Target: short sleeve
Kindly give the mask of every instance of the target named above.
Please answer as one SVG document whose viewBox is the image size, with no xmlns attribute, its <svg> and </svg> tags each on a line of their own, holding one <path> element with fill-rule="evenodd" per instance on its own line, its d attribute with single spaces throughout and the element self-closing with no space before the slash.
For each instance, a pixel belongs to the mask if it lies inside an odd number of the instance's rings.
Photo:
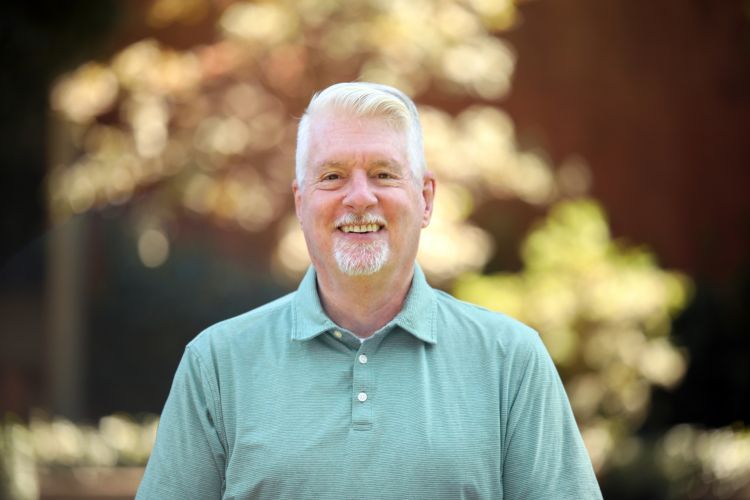
<svg viewBox="0 0 750 500">
<path fill-rule="evenodd" d="M 199 356 L 188 347 L 185 352 L 176 372 L 170 393 L 161 416 L 155 443 L 136 497 L 137 500 L 192 499 L 208 500 L 222 498 L 226 453 L 220 437 L 220 421 L 217 417 L 217 387 L 212 385 Z"/>
<path fill-rule="evenodd" d="M 508 412 L 506 432 L 503 444 L 503 471 L 504 497 L 513 500 L 529 499 L 584 500 L 599 500 L 602 496 L 587 451 L 584 445 L 563 386 L 553 362 L 536 332 L 529 332 L 530 341 L 522 343 L 518 348 L 527 351 L 518 355 L 519 364 L 513 367 L 513 395 Z"/>
</svg>

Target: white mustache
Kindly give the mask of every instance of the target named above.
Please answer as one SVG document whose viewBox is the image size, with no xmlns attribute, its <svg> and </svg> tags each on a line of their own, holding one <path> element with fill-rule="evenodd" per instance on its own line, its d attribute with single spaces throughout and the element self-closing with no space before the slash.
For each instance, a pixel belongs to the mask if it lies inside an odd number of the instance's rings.
<svg viewBox="0 0 750 500">
<path fill-rule="evenodd" d="M 382 226 L 386 225 L 385 219 L 378 215 L 374 214 L 366 214 L 359 216 L 351 213 L 347 213 L 340 217 L 335 221 L 335 225 L 337 228 L 345 225 L 359 225 L 376 224 Z"/>
</svg>

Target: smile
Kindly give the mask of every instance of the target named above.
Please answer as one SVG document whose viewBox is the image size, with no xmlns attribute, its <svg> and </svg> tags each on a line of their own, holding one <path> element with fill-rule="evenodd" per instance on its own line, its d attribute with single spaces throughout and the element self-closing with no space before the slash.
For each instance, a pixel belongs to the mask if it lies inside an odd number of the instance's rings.
<svg viewBox="0 0 750 500">
<path fill-rule="evenodd" d="M 383 228 L 378 224 L 365 224 L 363 225 L 343 225 L 338 228 L 345 233 L 365 233 L 376 232 Z"/>
</svg>

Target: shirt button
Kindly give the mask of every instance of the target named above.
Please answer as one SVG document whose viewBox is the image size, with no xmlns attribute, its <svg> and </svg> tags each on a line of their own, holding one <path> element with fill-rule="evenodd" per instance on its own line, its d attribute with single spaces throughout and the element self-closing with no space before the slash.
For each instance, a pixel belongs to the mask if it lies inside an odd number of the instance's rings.
<svg viewBox="0 0 750 500">
<path fill-rule="evenodd" d="M 365 392 L 361 392 L 357 395 L 357 399 L 361 402 L 365 402 L 366 401 L 368 397 L 366 393 Z"/>
<path fill-rule="evenodd" d="M 362 364 L 366 364 L 368 360 L 367 356 L 364 354 L 360 354 L 358 357 L 358 361 Z"/>
<path fill-rule="evenodd" d="M 342 333 L 340 331 L 336 330 L 333 333 L 333 334 L 337 339 L 341 339 L 342 337 Z"/>
</svg>

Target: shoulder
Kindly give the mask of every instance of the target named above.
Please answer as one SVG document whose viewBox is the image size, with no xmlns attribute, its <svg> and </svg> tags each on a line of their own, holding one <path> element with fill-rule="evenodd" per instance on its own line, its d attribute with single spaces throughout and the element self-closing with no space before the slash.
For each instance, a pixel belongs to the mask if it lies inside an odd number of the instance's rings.
<svg viewBox="0 0 750 500">
<path fill-rule="evenodd" d="M 292 292 L 273 301 L 234 317 L 219 322 L 205 329 L 187 344 L 187 350 L 200 357 L 216 355 L 218 353 L 229 352 L 235 349 L 251 347 L 253 343 L 263 342 L 264 339 L 273 341 L 278 337 L 288 337 L 291 328 L 293 303 L 296 292 Z"/>
<path fill-rule="evenodd" d="M 477 343 L 484 345 L 493 345 L 504 354 L 520 351 L 527 356 L 534 352 L 547 352 L 539 335 L 535 330 L 522 322 L 500 312 L 490 310 L 474 304 L 460 300 L 445 292 L 435 289 L 437 321 L 449 340 L 455 341 Z"/>
</svg>

